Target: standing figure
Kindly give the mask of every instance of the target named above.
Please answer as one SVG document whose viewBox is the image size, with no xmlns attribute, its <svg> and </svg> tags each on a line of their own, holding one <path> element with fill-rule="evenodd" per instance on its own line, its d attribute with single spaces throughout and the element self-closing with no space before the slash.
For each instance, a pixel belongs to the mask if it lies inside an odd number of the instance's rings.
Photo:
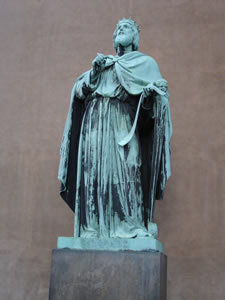
<svg viewBox="0 0 225 300">
<path fill-rule="evenodd" d="M 153 221 L 154 204 L 156 199 L 162 199 L 166 182 L 170 175 L 170 140 L 172 133 L 172 125 L 170 116 L 168 86 L 167 81 L 162 78 L 157 64 L 154 59 L 138 51 L 139 41 L 139 26 L 130 19 L 123 19 L 117 24 L 113 37 L 113 43 L 117 56 L 98 54 L 93 61 L 91 70 L 81 75 L 76 81 L 72 91 L 70 107 L 64 131 L 61 149 L 61 157 L 58 177 L 61 182 L 61 196 L 75 212 L 75 237 L 90 238 L 126 238 L 157 237 L 157 228 Z"/>
</svg>

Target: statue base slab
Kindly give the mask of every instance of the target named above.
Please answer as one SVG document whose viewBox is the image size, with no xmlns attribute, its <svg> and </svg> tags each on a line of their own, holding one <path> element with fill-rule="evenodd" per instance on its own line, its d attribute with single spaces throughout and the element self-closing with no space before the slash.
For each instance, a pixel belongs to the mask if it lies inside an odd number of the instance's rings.
<svg viewBox="0 0 225 300">
<path fill-rule="evenodd" d="M 163 254 L 159 252 L 145 251 L 95 251 L 85 250 L 63 249 L 54 249 L 52 253 L 51 278 L 49 296 L 49 300 L 60 300 L 65 299 L 69 300 L 78 299 L 93 299 L 104 300 L 102 299 L 122 300 L 126 299 L 133 300 L 151 299 L 152 300 L 166 300 L 167 257 Z"/>
<path fill-rule="evenodd" d="M 156 251 L 164 253 L 164 248 L 162 243 L 156 239 L 152 238 L 143 238 L 125 239 L 107 238 L 109 239 L 103 238 L 97 238 L 99 239 L 91 238 L 85 238 L 63 237 L 58 237 L 57 247 L 58 249 L 67 248 L 80 250 L 84 250 L 117 251 L 125 250 L 138 251 Z"/>
</svg>

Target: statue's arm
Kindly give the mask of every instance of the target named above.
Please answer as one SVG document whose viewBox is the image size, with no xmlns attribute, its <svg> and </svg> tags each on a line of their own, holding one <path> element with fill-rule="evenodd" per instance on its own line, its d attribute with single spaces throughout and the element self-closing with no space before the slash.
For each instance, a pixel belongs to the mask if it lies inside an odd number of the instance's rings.
<svg viewBox="0 0 225 300">
<path fill-rule="evenodd" d="M 153 104 L 154 100 L 161 101 L 165 102 L 164 101 L 169 98 L 168 86 L 168 82 L 164 79 L 159 79 L 155 81 L 150 83 L 147 87 L 144 88 L 142 94 L 143 98 L 142 107 L 145 109 L 149 110 L 153 108 Z"/>
<path fill-rule="evenodd" d="M 98 54 L 92 63 L 92 69 L 84 74 L 77 80 L 76 89 L 75 93 L 78 99 L 83 100 L 90 94 L 95 91 L 99 83 L 99 81 L 101 77 L 101 72 L 104 70 L 105 66 L 105 62 L 106 60 L 104 55 L 102 54 Z"/>
<path fill-rule="evenodd" d="M 94 83 L 91 79 L 91 70 L 85 73 L 77 79 L 76 84 L 75 93 L 76 97 L 80 100 L 85 100 L 87 97 L 89 95 L 96 89 L 98 84 L 98 80 L 97 79 Z"/>
</svg>

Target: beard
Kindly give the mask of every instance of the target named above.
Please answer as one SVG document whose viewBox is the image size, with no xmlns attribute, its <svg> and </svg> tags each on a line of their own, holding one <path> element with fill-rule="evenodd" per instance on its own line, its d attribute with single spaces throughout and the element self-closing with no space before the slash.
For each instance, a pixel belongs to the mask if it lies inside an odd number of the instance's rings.
<svg viewBox="0 0 225 300">
<path fill-rule="evenodd" d="M 117 34 L 115 41 L 118 46 L 121 45 L 122 47 L 126 47 L 132 44 L 133 42 L 133 34 L 128 34 L 122 33 L 118 35 Z"/>
</svg>

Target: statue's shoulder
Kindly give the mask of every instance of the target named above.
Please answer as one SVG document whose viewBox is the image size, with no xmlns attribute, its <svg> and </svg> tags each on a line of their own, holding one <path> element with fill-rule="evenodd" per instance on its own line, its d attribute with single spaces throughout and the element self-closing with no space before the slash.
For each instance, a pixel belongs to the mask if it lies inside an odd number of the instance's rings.
<svg viewBox="0 0 225 300">
<path fill-rule="evenodd" d="M 153 57 L 141 52 L 137 51 L 134 51 L 138 53 L 136 54 L 141 57 L 147 61 L 149 63 L 158 65 L 157 64 L 157 63 L 155 59 Z"/>
<path fill-rule="evenodd" d="M 146 68 L 157 69 L 158 71 L 159 67 L 155 59 L 151 56 L 147 55 L 144 53 L 138 51 L 134 51 L 136 52 L 135 54 L 136 58 L 140 60 L 142 64 L 144 64 Z"/>
</svg>

